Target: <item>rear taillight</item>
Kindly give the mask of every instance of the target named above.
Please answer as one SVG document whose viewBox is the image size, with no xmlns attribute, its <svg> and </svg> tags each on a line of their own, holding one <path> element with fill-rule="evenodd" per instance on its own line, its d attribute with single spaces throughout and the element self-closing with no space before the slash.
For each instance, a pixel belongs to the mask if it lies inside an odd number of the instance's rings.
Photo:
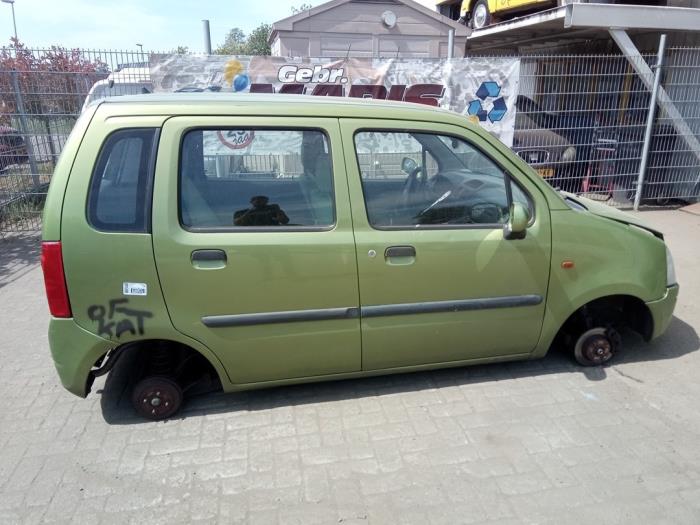
<svg viewBox="0 0 700 525">
<path fill-rule="evenodd" d="M 61 242 L 58 241 L 54 242 L 42 242 L 42 248 L 41 261 L 47 298 L 51 315 L 60 318 L 71 318 L 72 314 L 68 294 L 63 266 Z"/>
</svg>

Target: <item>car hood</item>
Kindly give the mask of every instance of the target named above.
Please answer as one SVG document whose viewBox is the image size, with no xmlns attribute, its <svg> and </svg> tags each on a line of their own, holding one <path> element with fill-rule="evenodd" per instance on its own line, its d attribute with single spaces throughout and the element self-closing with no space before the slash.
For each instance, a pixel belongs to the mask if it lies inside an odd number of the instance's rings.
<svg viewBox="0 0 700 525">
<path fill-rule="evenodd" d="M 571 146 L 570 142 L 560 134 L 547 128 L 540 126 L 536 123 L 525 113 L 520 111 L 516 113 L 516 123 L 513 140 L 513 149 L 548 149 L 565 148 Z"/>
<path fill-rule="evenodd" d="M 587 209 L 587 211 L 595 215 L 619 222 L 625 224 L 633 225 L 646 230 L 650 232 L 660 239 L 663 239 L 663 233 L 652 227 L 642 220 L 636 217 L 623 212 L 611 206 L 590 199 L 566 192 L 560 192 L 564 198 L 578 203 Z"/>
</svg>

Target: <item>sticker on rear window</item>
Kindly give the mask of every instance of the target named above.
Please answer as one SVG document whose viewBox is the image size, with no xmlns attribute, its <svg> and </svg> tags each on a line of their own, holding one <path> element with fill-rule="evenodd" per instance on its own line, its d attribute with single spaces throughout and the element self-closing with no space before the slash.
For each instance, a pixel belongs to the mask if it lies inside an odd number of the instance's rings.
<svg viewBox="0 0 700 525">
<path fill-rule="evenodd" d="M 147 294 L 147 283 L 137 283 L 123 282 L 123 295 L 146 296 Z"/>
<path fill-rule="evenodd" d="M 252 143 L 256 133 L 252 130 L 219 130 L 217 133 L 219 140 L 222 144 L 231 149 L 242 149 L 247 147 Z"/>
</svg>

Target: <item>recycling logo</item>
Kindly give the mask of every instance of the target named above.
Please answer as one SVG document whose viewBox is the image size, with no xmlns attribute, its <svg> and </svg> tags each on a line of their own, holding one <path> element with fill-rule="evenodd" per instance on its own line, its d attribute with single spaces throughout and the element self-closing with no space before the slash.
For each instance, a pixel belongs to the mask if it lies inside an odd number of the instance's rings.
<svg viewBox="0 0 700 525">
<path fill-rule="evenodd" d="M 500 96 L 501 87 L 496 81 L 486 81 L 481 83 L 475 94 L 477 98 L 469 102 L 466 109 L 466 114 L 475 121 L 482 122 L 488 121 L 492 123 L 500 121 L 505 115 L 507 111 L 507 107 L 504 97 Z"/>
</svg>

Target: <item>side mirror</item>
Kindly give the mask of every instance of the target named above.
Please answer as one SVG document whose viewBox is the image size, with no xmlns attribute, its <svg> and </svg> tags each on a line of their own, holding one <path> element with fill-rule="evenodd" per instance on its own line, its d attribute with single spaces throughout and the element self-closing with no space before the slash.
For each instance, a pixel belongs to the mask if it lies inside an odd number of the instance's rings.
<svg viewBox="0 0 700 525">
<path fill-rule="evenodd" d="M 505 239 L 512 240 L 525 238 L 527 230 L 527 226 L 529 221 L 529 216 L 527 211 L 523 205 L 514 201 L 510 206 L 509 221 L 503 226 L 503 234 Z"/>
<path fill-rule="evenodd" d="M 418 166 L 417 162 L 413 159 L 408 157 L 403 157 L 401 165 L 401 170 L 409 176 Z"/>
</svg>

